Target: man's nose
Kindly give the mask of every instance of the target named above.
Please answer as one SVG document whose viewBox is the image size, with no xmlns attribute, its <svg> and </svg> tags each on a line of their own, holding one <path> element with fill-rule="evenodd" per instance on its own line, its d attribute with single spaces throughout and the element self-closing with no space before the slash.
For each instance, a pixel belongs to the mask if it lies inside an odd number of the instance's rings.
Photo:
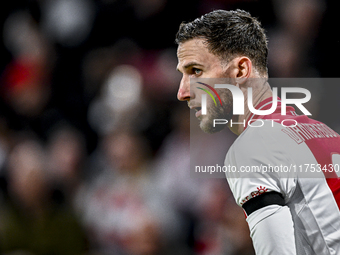
<svg viewBox="0 0 340 255">
<path fill-rule="evenodd" d="M 189 101 L 191 97 L 190 94 L 190 82 L 189 77 L 183 77 L 180 83 L 180 85 L 177 96 L 178 100 L 183 101 Z"/>
</svg>

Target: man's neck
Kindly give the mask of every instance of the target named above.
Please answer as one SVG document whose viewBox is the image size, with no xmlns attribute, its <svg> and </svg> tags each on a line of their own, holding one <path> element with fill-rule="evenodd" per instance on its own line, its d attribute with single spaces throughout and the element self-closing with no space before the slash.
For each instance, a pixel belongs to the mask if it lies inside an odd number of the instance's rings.
<svg viewBox="0 0 340 255">
<path fill-rule="evenodd" d="M 239 135 L 244 131 L 244 127 L 243 123 L 249 119 L 252 113 L 250 111 L 248 105 L 248 96 L 247 89 L 242 89 L 244 96 L 245 99 L 244 104 L 245 102 L 244 108 L 245 114 L 243 115 L 234 115 L 232 119 L 232 123 L 240 123 L 238 124 L 232 124 L 234 125 L 229 127 L 230 130 L 237 135 Z M 272 97 L 272 91 L 270 86 L 268 82 L 265 83 L 260 86 L 254 86 L 253 89 L 253 104 L 254 108 L 263 101 L 268 98 Z"/>
</svg>

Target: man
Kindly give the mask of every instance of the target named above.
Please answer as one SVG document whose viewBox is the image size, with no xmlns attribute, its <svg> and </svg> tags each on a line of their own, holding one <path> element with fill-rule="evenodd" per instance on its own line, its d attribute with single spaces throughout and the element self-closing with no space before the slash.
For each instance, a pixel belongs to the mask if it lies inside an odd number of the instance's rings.
<svg viewBox="0 0 340 255">
<path fill-rule="evenodd" d="M 286 115 L 281 114 L 282 106 L 273 93 L 267 81 L 267 56 L 268 52 L 266 35 L 258 20 L 243 10 L 229 11 L 218 10 L 209 13 L 191 22 L 181 24 L 176 37 L 178 48 L 177 54 L 179 62 L 177 68 L 183 75 L 178 92 L 178 100 L 187 101 L 189 107 L 196 110 L 196 116 L 200 121 L 200 126 L 203 131 L 213 133 L 221 130 L 221 125 L 214 125 L 214 119 L 228 119 L 228 127 L 239 136 L 229 150 L 224 165 L 236 167 L 237 173 L 226 173 L 227 179 L 236 201 L 245 211 L 256 253 L 261 255 L 274 254 L 321 255 L 340 254 L 340 213 L 339 209 L 340 193 L 340 182 L 332 167 L 339 166 L 340 160 L 340 136 L 324 124 L 313 120 L 304 115 L 298 117 L 293 107 L 286 107 Z M 233 115 L 233 96 L 230 89 L 215 89 L 221 100 L 220 104 L 214 104 L 212 100 L 206 100 L 206 114 L 203 110 L 202 98 L 205 93 L 202 85 L 211 89 L 214 85 L 200 82 L 195 78 L 224 78 L 241 91 L 244 99 L 244 115 Z M 261 116 L 253 114 L 247 106 L 250 100 L 257 110 L 269 110 L 277 104 L 276 110 L 270 114 Z M 242 175 L 240 169 L 246 167 L 256 166 L 265 171 Z M 280 166 L 291 166 L 295 170 L 285 174 L 275 170 Z M 304 169 L 308 166 L 319 167 L 316 171 Z M 252 88 L 252 98 L 248 97 L 248 88 Z M 252 126 L 261 126 L 253 129 Z"/>
</svg>

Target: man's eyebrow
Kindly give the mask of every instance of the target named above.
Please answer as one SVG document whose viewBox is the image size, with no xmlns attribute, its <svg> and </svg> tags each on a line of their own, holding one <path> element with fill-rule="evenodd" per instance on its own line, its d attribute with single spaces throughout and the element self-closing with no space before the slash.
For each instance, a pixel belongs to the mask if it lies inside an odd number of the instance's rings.
<svg viewBox="0 0 340 255">
<path fill-rule="evenodd" d="M 193 66 L 203 66 L 203 65 L 193 61 L 188 63 L 184 66 L 182 67 L 185 69 L 187 69 Z M 177 66 L 176 70 L 177 68 L 177 71 L 181 72 Z"/>
<path fill-rule="evenodd" d="M 184 69 L 186 69 L 190 67 L 195 65 L 200 66 L 204 66 L 196 62 L 193 61 L 188 63 L 184 66 Z"/>
</svg>

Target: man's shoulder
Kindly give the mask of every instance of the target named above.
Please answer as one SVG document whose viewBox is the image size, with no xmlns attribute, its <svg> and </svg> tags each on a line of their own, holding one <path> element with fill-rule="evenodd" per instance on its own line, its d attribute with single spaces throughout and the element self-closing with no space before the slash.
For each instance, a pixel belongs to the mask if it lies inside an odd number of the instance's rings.
<svg viewBox="0 0 340 255">
<path fill-rule="evenodd" d="M 269 157 L 275 153 L 283 154 L 285 153 L 284 148 L 288 146 L 285 144 L 288 137 L 285 133 L 283 133 L 277 123 L 272 123 L 268 121 L 264 120 L 262 121 L 256 120 L 252 126 L 248 126 L 242 133 L 234 142 L 230 148 L 227 154 L 225 163 L 240 162 L 249 162 L 253 160 L 262 159 L 265 157 Z M 263 122 L 264 124 L 262 127 Z"/>
<path fill-rule="evenodd" d="M 263 119 L 259 119 L 252 122 L 242 133 L 235 141 L 229 150 L 227 155 L 238 154 L 241 158 L 253 157 L 263 155 L 267 156 L 281 154 L 290 154 L 291 150 L 299 145 L 291 136 L 291 135 L 287 130 L 291 127 L 295 126 L 296 122 L 287 119 L 282 122 L 281 120 Z"/>
<path fill-rule="evenodd" d="M 252 122 L 235 141 L 228 151 L 227 158 L 232 159 L 235 161 L 249 158 L 256 159 L 254 158 L 275 157 L 281 158 L 285 157 L 289 158 L 291 157 L 295 158 L 297 154 L 301 156 L 310 154 L 310 147 L 327 149 L 337 148 L 340 140 L 340 135 L 323 123 L 309 118 L 306 116 L 290 116 L 283 118 L 274 117 L 270 119 L 257 119 Z"/>
<path fill-rule="evenodd" d="M 272 142 L 277 143 L 277 145 L 293 142 L 301 143 L 305 137 L 319 138 L 324 136 L 327 137 L 329 136 L 334 137 L 338 136 L 336 132 L 329 128 L 326 124 L 303 115 L 299 116 L 290 116 L 274 115 L 261 119 L 257 119 L 253 121 L 249 122 L 249 124 L 243 132 L 234 143 L 234 147 L 248 145 L 260 145 L 265 146 Z M 297 141 L 298 137 L 300 141 Z"/>
<path fill-rule="evenodd" d="M 269 143 L 273 142 L 278 142 L 278 140 L 284 139 L 283 132 L 284 126 L 272 120 L 259 119 L 253 122 L 249 125 L 247 127 L 242 133 L 235 141 L 233 145 L 234 148 L 242 147 L 247 146 L 253 146 L 257 147 L 261 145 L 262 147 Z"/>
</svg>

